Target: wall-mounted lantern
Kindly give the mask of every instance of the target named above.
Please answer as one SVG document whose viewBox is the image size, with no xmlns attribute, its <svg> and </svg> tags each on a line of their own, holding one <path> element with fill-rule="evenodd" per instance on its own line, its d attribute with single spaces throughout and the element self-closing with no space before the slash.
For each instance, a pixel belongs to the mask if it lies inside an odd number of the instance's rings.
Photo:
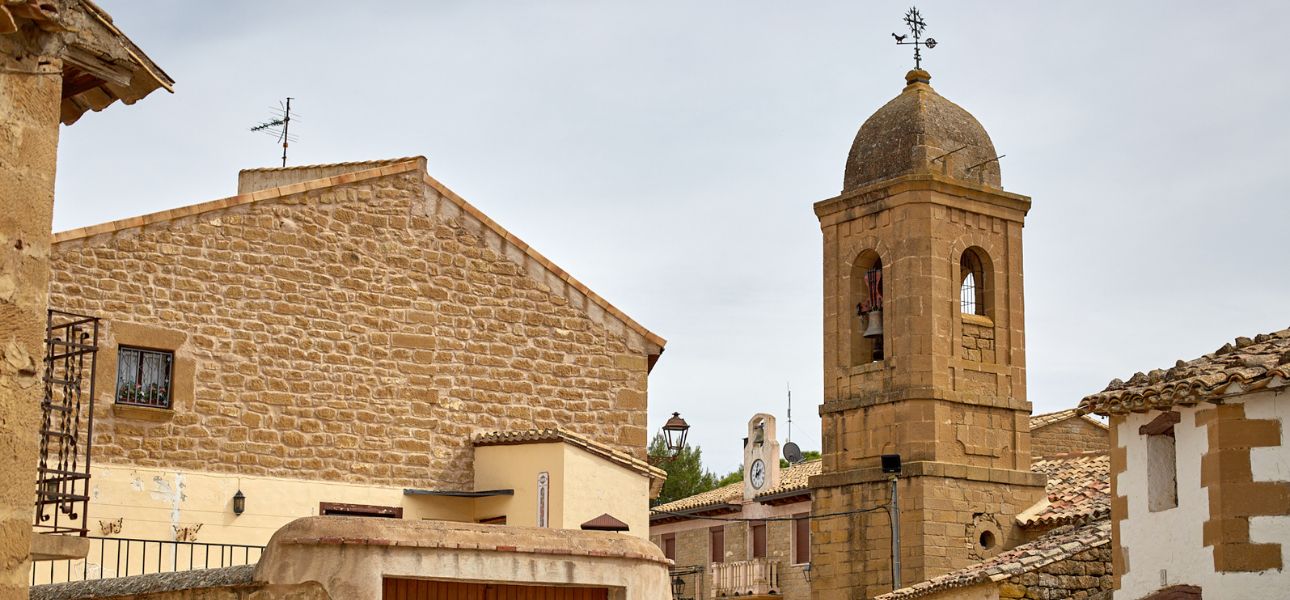
<svg viewBox="0 0 1290 600">
<path fill-rule="evenodd" d="M 684 449 L 687 435 L 690 427 L 686 421 L 680 417 L 678 412 L 674 412 L 672 416 L 662 427 L 668 449 L 674 459 Z"/>
<path fill-rule="evenodd" d="M 679 574 L 673 577 L 671 583 L 671 587 L 674 600 L 682 600 L 685 584 L 683 579 Z"/>
<path fill-rule="evenodd" d="M 233 502 L 233 513 L 236 515 L 240 515 L 244 513 L 245 509 L 245 496 L 239 488 L 234 495 L 232 500 Z"/>
</svg>

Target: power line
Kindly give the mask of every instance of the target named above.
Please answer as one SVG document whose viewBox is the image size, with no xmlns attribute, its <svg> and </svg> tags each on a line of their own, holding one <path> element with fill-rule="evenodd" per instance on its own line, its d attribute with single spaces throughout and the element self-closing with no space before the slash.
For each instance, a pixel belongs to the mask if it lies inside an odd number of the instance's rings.
<svg viewBox="0 0 1290 600">
<path fill-rule="evenodd" d="M 656 509 L 650 509 L 651 513 L 668 515 L 693 520 L 706 520 L 732 522 L 758 522 L 785 521 L 795 521 L 803 518 L 810 519 L 821 519 L 886 510 L 889 505 L 885 504 L 869 508 L 817 515 L 808 515 L 804 517 L 777 517 L 755 518 L 702 516 L 686 514 L 678 512 Z"/>
</svg>

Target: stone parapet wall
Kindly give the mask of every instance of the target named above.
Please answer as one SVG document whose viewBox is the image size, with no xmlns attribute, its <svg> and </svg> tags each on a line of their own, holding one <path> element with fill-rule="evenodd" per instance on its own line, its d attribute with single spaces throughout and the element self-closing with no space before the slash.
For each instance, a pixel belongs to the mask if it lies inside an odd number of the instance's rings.
<svg viewBox="0 0 1290 600">
<path fill-rule="evenodd" d="M 1066 454 L 1101 451 L 1109 451 L 1109 432 L 1105 427 L 1100 427 L 1083 417 L 1075 417 L 1036 429 L 1031 431 L 1030 441 L 1032 454 L 1038 457 L 1052 457 Z"/>
<path fill-rule="evenodd" d="M 414 487 L 470 487 L 472 480 L 471 434 L 482 431 L 558 427 L 641 458 L 646 441 L 647 344 L 640 334 L 605 316 L 605 309 L 529 261 L 453 200 L 427 184 L 418 169 L 326 187 L 297 186 L 306 191 L 103 232 L 92 228 L 84 237 L 64 236 L 53 252 L 52 304 L 106 319 L 100 364 L 116 364 L 117 332 L 143 327 L 157 330 L 156 340 L 173 340 L 177 364 L 175 388 L 191 386 L 191 398 L 177 396 L 174 410 L 126 409 L 112 404 L 115 381 L 99 381 L 95 421 L 95 462 Z M 191 361 L 191 372 L 180 372 L 179 361 Z"/>
</svg>

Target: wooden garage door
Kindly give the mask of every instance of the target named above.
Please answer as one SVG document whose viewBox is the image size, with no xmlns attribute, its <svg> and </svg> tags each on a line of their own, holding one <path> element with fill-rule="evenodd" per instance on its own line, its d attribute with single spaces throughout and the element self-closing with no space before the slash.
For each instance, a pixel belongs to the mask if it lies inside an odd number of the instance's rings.
<svg viewBox="0 0 1290 600">
<path fill-rule="evenodd" d="M 608 600 L 608 590 L 604 588 L 586 588 L 477 583 L 393 578 L 385 578 L 383 582 L 383 600 Z"/>
</svg>

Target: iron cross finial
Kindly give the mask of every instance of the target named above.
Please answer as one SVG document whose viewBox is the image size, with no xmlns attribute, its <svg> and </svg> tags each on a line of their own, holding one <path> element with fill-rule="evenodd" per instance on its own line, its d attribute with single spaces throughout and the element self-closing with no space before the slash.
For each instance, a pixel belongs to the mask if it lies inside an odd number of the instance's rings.
<svg viewBox="0 0 1290 600">
<path fill-rule="evenodd" d="M 926 22 L 922 18 L 916 7 L 911 7 L 907 12 L 904 19 L 913 37 L 913 42 L 904 41 L 909 35 L 902 35 L 892 34 L 896 41 L 897 45 L 915 45 L 914 57 L 916 69 L 921 69 L 921 47 L 925 46 L 929 49 L 934 48 L 937 44 L 936 39 L 928 37 L 925 41 L 920 41 L 922 33 L 926 26 Z"/>
</svg>

